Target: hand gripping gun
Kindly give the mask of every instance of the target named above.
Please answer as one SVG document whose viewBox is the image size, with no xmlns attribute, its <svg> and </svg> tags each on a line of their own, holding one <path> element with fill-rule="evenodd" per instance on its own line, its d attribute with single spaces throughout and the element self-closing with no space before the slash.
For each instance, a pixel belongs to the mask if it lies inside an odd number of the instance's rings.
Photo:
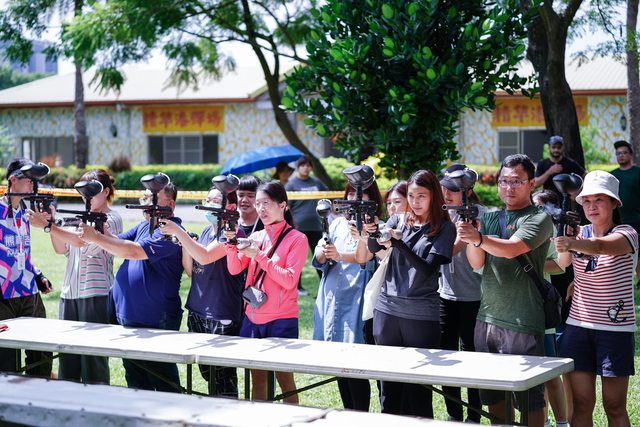
<svg viewBox="0 0 640 427">
<path fill-rule="evenodd" d="M 356 165 L 343 170 L 343 173 L 352 187 L 356 189 L 356 200 L 334 200 L 333 203 L 337 213 L 347 213 L 349 218 L 356 221 L 356 227 L 359 232 L 362 231 L 364 222 L 372 222 L 378 207 L 374 201 L 367 200 L 363 200 L 363 191 L 373 184 L 375 178 L 373 169 L 367 165 Z M 379 237 L 379 233 L 375 232 L 370 235 L 375 238 Z"/>
<path fill-rule="evenodd" d="M 320 217 L 322 229 L 322 235 L 324 240 L 327 244 L 331 244 L 331 240 L 329 234 L 329 222 L 328 218 L 331 213 L 332 209 L 332 204 L 330 200 L 326 199 L 322 199 L 317 202 L 316 211 L 317 215 Z M 329 265 L 334 264 L 334 260 L 328 260 Z"/>
<path fill-rule="evenodd" d="M 574 173 L 569 174 L 564 173 L 554 176 L 552 180 L 555 186 L 562 195 L 561 208 L 550 211 L 547 208 L 547 211 L 552 217 L 556 223 L 557 236 L 565 236 L 566 227 L 570 227 L 576 230 L 580 222 L 579 216 L 573 211 L 572 207 L 573 203 L 570 196 L 570 192 L 576 192 L 582 187 L 583 181 L 581 177 Z"/>
</svg>

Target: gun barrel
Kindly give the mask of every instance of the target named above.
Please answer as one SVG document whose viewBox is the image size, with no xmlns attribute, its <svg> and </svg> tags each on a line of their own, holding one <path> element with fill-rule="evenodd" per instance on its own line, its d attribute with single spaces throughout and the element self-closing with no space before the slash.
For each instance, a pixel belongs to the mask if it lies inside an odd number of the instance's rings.
<svg viewBox="0 0 640 427">
<path fill-rule="evenodd" d="M 71 214 L 78 215 L 86 214 L 88 212 L 84 211 L 75 210 L 65 209 L 59 209 L 58 208 L 57 213 Z"/>
<path fill-rule="evenodd" d="M 59 218 L 55 220 L 54 224 L 61 227 L 76 227 L 80 225 L 83 222 L 81 218 L 75 217 L 66 218 L 62 217 L 64 218 Z"/>
</svg>

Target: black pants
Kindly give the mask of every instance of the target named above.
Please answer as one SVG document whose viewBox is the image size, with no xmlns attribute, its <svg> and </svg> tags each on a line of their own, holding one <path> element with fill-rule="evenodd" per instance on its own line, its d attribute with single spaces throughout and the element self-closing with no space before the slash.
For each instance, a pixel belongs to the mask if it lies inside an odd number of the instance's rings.
<svg viewBox="0 0 640 427">
<path fill-rule="evenodd" d="M 390 315 L 374 310 L 374 316 L 373 331 L 376 344 L 393 346 L 438 349 L 440 344 L 440 326 L 438 321 L 429 321 L 406 319 Z M 432 391 L 421 385 L 386 381 L 381 381 L 381 402 L 382 412 L 400 415 L 409 415 L 433 418 Z"/>
<path fill-rule="evenodd" d="M 27 317 L 46 318 L 45 308 L 39 293 L 32 295 L 23 297 L 0 300 L 0 321 L 21 317 Z M 37 364 L 33 368 L 27 369 L 26 373 L 30 375 L 50 378 L 52 369 L 52 353 L 39 351 L 26 350 L 26 365 Z M 14 349 L 0 349 L 0 372 L 17 372 L 18 362 L 17 355 L 20 353 Z"/>
<path fill-rule="evenodd" d="M 474 340 L 474 331 L 476 319 L 480 304 L 480 301 L 454 301 L 441 298 L 440 313 L 441 341 L 441 348 L 445 350 L 450 350 L 475 351 Z M 464 415 L 462 405 L 450 399 L 445 398 L 448 415 L 457 421 L 463 421 Z M 470 405 L 474 408 L 481 409 L 480 397 L 478 389 L 468 389 L 468 400 Z M 446 394 L 459 399 L 461 398 L 461 391 L 459 387 L 443 387 L 443 390 Z M 479 413 L 468 409 L 467 418 L 472 421 L 479 422 L 481 417 Z"/>
<path fill-rule="evenodd" d="M 198 365 L 202 376 L 208 383 L 208 393 L 212 396 L 228 397 L 238 399 L 238 389 L 237 370 L 233 367 L 223 367 L 204 365 Z M 187 323 L 189 331 L 193 332 L 233 336 L 239 336 L 240 326 L 236 321 L 224 326 L 220 321 L 204 318 L 193 312 L 189 312 Z M 210 382 L 210 369 L 214 369 L 214 381 Z"/>
<path fill-rule="evenodd" d="M 299 230 L 308 238 L 308 244 L 311 250 L 312 255 L 318 243 L 322 236 L 322 231 L 315 231 Z M 322 277 L 322 270 L 316 270 L 318 277 Z M 298 285 L 298 289 L 302 289 L 301 280 L 301 276 Z"/>
<path fill-rule="evenodd" d="M 337 381 L 340 394 L 344 408 L 368 412 L 369 411 L 370 395 L 370 385 L 369 380 L 365 379 L 351 378 L 339 378 Z"/>
</svg>

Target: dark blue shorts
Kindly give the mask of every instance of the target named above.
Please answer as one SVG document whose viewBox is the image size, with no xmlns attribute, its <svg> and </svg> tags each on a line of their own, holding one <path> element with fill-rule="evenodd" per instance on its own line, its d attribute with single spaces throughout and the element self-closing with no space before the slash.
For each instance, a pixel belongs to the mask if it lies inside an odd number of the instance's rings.
<svg viewBox="0 0 640 427">
<path fill-rule="evenodd" d="M 240 336 L 248 338 L 292 338 L 297 339 L 299 334 L 298 325 L 298 318 L 277 319 L 265 324 L 256 324 L 250 321 L 245 314 L 240 331 Z"/>
<path fill-rule="evenodd" d="M 622 377 L 634 375 L 634 333 L 596 330 L 570 325 L 568 325 L 559 343 L 560 356 L 574 359 L 575 371 L 591 372 L 604 377 Z"/>
</svg>

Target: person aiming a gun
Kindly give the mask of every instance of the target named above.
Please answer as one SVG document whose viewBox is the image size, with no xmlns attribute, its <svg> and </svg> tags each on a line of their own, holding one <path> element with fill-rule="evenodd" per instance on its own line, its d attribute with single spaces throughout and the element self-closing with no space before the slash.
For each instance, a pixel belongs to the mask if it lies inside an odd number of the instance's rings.
<svg viewBox="0 0 640 427">
<path fill-rule="evenodd" d="M 322 272 L 314 310 L 314 322 L 313 339 L 318 340 L 353 343 L 365 343 L 362 315 L 363 294 L 365 286 L 375 269 L 375 263 L 373 259 L 361 266 L 356 260 L 355 253 L 358 243 L 357 237 L 352 236 L 350 229 L 350 217 L 348 209 L 333 220 L 327 227 L 326 237 L 318 240 L 311 265 Z M 338 385 L 344 408 L 369 411 L 370 389 L 369 381 L 364 379 L 338 378 Z M 368 187 L 362 190 L 362 200 L 375 203 L 376 207 L 372 217 L 382 215 L 382 198 L 376 182 L 374 180 Z M 324 223 L 331 211 L 332 204 L 325 199 L 317 202 L 317 212 Z M 357 191 L 354 185 L 347 183 L 344 194 L 344 199 L 350 201 L 357 200 Z"/>
<path fill-rule="evenodd" d="M 441 340 L 441 348 L 447 350 L 475 351 L 474 336 L 476 317 L 480 307 L 481 293 L 481 276 L 473 271 L 466 256 L 466 244 L 456 235 L 453 250 L 452 263 L 441 266 L 441 274 L 439 278 Z M 443 207 L 448 213 L 454 223 L 461 220 L 477 223 L 477 218 L 487 211 L 473 190 L 477 177 L 477 173 L 463 164 L 452 164 L 444 173 L 440 181 L 445 203 Z M 449 419 L 457 421 L 464 421 L 463 406 L 452 399 L 445 398 L 445 402 Z M 479 389 L 468 389 L 468 400 L 473 409 L 481 409 Z M 479 424 L 481 416 L 479 412 L 468 409 L 467 419 Z M 460 387 L 444 387 L 446 394 L 460 399 Z"/>
<path fill-rule="evenodd" d="M 119 325 L 172 330 L 179 330 L 182 317 L 181 301 L 179 294 L 180 281 L 183 272 L 181 247 L 170 240 L 165 239 L 159 228 L 155 226 L 161 213 L 166 220 L 181 223 L 180 219 L 173 216 L 178 190 L 165 174 L 147 174 L 140 179 L 143 186 L 152 192 L 152 204 L 142 206 L 151 213 L 148 221 L 143 221 L 127 231 L 116 235 L 98 233 L 92 225 L 80 224 L 80 237 L 84 242 L 96 244 L 107 252 L 125 259 L 116 274 L 112 292 L 112 298 L 115 305 L 116 319 Z M 176 364 L 123 359 L 123 363 L 128 387 L 151 390 L 176 392 L 181 390 L 178 370 Z"/>
<path fill-rule="evenodd" d="M 108 234 L 120 234 L 123 228 L 122 217 L 115 211 L 109 208 L 115 194 L 115 179 L 102 169 L 95 169 L 84 174 L 75 186 L 83 197 L 86 211 L 70 211 L 78 215 L 59 222 L 54 221 L 56 210 L 52 207 L 51 214 L 30 211 L 31 224 L 48 232 L 55 252 L 67 257 L 64 279 L 61 288 L 59 308 L 59 318 L 65 320 L 82 321 L 96 323 L 109 323 L 108 306 L 109 293 L 114 282 L 113 263 L 114 255 L 96 244 L 84 242 L 79 236 L 78 227 L 80 223 L 95 220 L 91 225 Z M 60 353 L 58 379 L 101 384 L 110 384 L 108 357 L 65 354 Z"/>
<path fill-rule="evenodd" d="M 242 293 L 244 281 L 242 275 L 232 275 L 227 267 L 225 245 L 220 239 L 223 228 L 236 231 L 238 214 L 236 210 L 238 200 L 237 193 L 238 179 L 232 175 L 215 177 L 211 188 L 199 208 L 205 208 L 202 215 L 208 224 L 203 231 L 199 239 L 195 239 L 175 222 L 165 220 L 160 230 L 163 234 L 175 236 L 182 247 L 182 263 L 185 271 L 191 278 L 191 287 L 187 298 L 186 307 L 188 311 L 187 325 L 190 332 L 204 333 L 221 335 L 238 336 L 242 319 Z M 236 368 L 199 365 L 202 376 L 209 384 L 209 395 L 237 398 L 238 393 Z M 240 228 L 237 232 L 238 238 L 244 238 L 244 233 Z"/>
<path fill-rule="evenodd" d="M 51 289 L 50 283 L 32 263 L 31 254 L 30 222 L 22 196 L 14 194 L 34 194 L 35 182 L 25 172 L 36 165 L 27 158 L 18 158 L 12 160 L 7 167 L 6 174 L 9 192 L 0 199 L 0 231 L 2 235 L 0 246 L 0 261 L 4 267 L 0 271 L 1 276 L 0 321 L 25 316 L 46 318 L 46 312 L 40 293 L 49 293 Z M 50 377 L 52 366 L 52 353 L 38 351 L 26 350 L 27 374 L 45 377 Z M 9 372 L 16 372 L 17 359 L 21 352 L 13 349 L 0 349 L 0 371 Z"/>
</svg>

